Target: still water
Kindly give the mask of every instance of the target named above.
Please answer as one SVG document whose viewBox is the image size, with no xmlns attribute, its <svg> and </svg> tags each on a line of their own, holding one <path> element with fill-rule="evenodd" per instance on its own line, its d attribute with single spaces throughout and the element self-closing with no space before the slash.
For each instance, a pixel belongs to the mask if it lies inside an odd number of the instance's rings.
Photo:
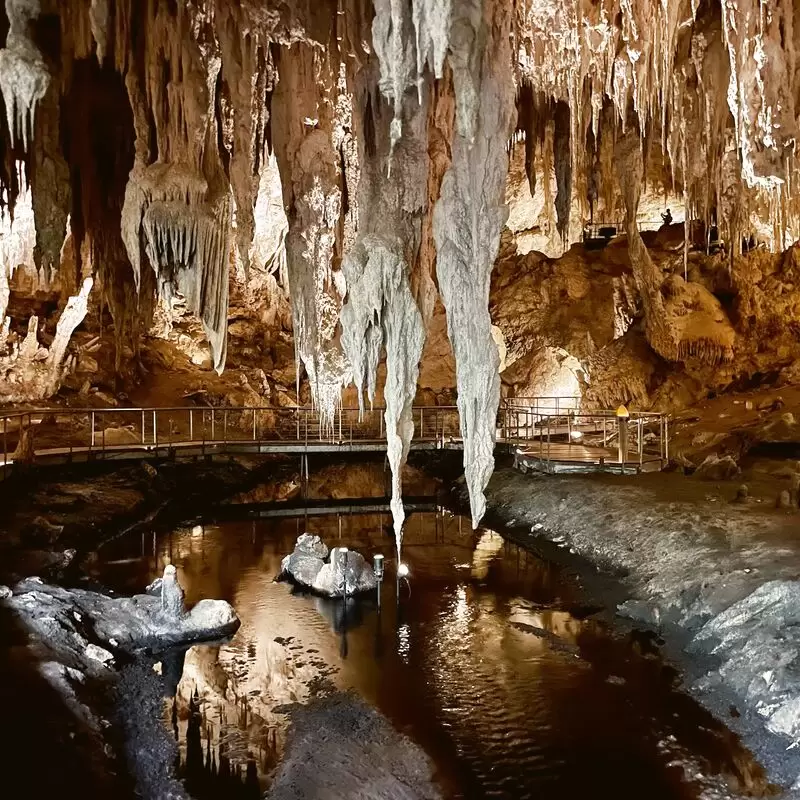
<svg viewBox="0 0 800 800">
<path fill-rule="evenodd" d="M 611 630 L 596 613 L 575 576 L 518 548 L 492 530 L 471 531 L 467 522 L 445 512 L 412 513 L 406 527 L 403 554 L 411 573 L 397 596 L 390 518 L 378 515 L 298 517 L 194 526 L 157 538 L 121 539 L 104 550 L 101 577 L 113 590 L 137 592 L 170 562 L 176 565 L 190 605 L 203 597 L 228 599 L 237 610 L 243 625 L 228 644 L 196 647 L 163 660 L 162 670 L 175 675 L 176 697 L 166 719 L 178 736 L 187 784 L 196 797 L 259 796 L 281 756 L 288 723 L 281 707 L 336 689 L 355 690 L 430 754 L 445 796 L 469 798 L 683 798 L 728 796 L 728 790 L 759 789 L 762 773 L 729 732 L 673 686 L 675 677 L 644 638 Z M 290 584 L 274 582 L 281 560 L 304 530 L 320 534 L 329 546 L 346 545 L 368 557 L 381 551 L 388 561 L 380 614 L 373 596 L 342 604 L 294 591 Z"/>
</svg>

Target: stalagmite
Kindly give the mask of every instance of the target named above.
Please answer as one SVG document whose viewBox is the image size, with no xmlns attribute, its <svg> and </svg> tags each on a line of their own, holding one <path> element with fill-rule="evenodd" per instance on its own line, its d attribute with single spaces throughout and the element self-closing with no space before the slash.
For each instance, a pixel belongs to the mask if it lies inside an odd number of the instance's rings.
<svg viewBox="0 0 800 800">
<path fill-rule="evenodd" d="M 88 297 L 93 285 L 93 278 L 86 278 L 78 294 L 69 298 L 59 318 L 54 336 L 49 348 L 42 347 L 38 340 L 38 317 L 33 316 L 29 319 L 27 333 L 21 344 L 14 344 L 10 351 L 0 356 L 0 398 L 4 402 L 13 403 L 42 401 L 51 397 L 60 389 L 63 377 L 68 344 L 76 328 L 83 322 L 88 310 Z"/>
<path fill-rule="evenodd" d="M 496 416 L 500 398 L 499 359 L 488 310 L 489 280 L 499 246 L 500 232 L 507 216 L 504 198 L 508 159 L 506 144 L 513 130 L 514 100 L 511 48 L 509 38 L 511 14 L 508 4 L 500 0 L 460 3 L 453 20 L 450 61 L 453 68 L 457 107 L 457 128 L 452 147 L 452 163 L 444 178 L 434 217 L 434 235 L 437 247 L 437 276 L 447 315 L 448 330 L 457 363 L 458 403 L 464 447 L 464 468 L 470 495 L 473 525 L 477 526 L 485 511 L 484 491 L 493 470 Z"/>
</svg>

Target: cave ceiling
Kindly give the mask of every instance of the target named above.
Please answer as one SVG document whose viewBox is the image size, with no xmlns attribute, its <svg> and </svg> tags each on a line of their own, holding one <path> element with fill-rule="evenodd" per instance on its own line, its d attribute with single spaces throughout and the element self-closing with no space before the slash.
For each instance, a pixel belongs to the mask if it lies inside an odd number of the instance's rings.
<svg viewBox="0 0 800 800">
<path fill-rule="evenodd" d="M 495 416 L 500 394 L 497 351 L 488 310 L 491 274 L 508 214 L 509 161 L 518 162 L 532 197 L 542 195 L 541 213 L 565 247 L 588 219 L 624 220 L 633 274 L 643 301 L 646 337 L 659 356 L 673 360 L 687 348 L 665 319 L 709 302 L 673 284 L 666 293 L 636 227 L 644 192 L 678 198 L 688 220 L 701 220 L 735 245 L 756 221 L 772 249 L 781 250 L 798 236 L 797 139 L 799 4 L 789 0 L 243 0 L 7 0 L 0 16 L 0 86 L 5 114 L 0 114 L 0 185 L 5 214 L 13 216 L 18 198 L 29 193 L 35 228 L 34 258 L 41 275 L 75 294 L 89 275 L 113 318 L 118 342 L 135 341 L 149 323 L 156 301 L 181 296 L 203 324 L 218 372 L 225 367 L 230 270 L 256 268 L 257 196 L 272 157 L 278 162 L 285 215 L 276 242 L 285 249 L 296 353 L 311 383 L 313 401 L 329 414 L 351 381 L 372 401 L 379 362 L 385 352 L 388 447 L 395 475 L 407 454 L 420 357 L 437 298 L 444 304 L 456 365 L 456 382 L 475 521 L 483 515 L 482 491 L 491 473 Z M 731 349 L 726 330 L 697 347 L 717 362 Z"/>
</svg>

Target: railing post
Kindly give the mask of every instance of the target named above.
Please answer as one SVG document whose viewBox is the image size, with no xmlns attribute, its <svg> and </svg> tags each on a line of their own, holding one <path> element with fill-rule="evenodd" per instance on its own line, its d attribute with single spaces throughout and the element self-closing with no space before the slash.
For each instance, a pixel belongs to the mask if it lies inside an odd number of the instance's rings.
<svg viewBox="0 0 800 800">
<path fill-rule="evenodd" d="M 3 423 L 3 442 L 4 458 L 3 475 L 4 479 L 6 478 L 8 465 L 8 456 L 7 433 L 7 428 L 8 418 L 4 416 Z"/>
<path fill-rule="evenodd" d="M 550 423 L 551 419 L 548 415 L 547 420 L 547 459 L 549 464 L 551 461 L 551 440 Z"/>
<path fill-rule="evenodd" d="M 141 415 L 141 440 L 140 442 L 143 446 L 145 443 L 145 412 L 142 408 Z"/>
<path fill-rule="evenodd" d="M 255 442 L 257 440 L 257 436 L 256 413 L 256 409 L 254 406 L 253 411 L 253 441 Z"/>
<path fill-rule="evenodd" d="M 157 433 L 157 410 L 153 409 L 152 417 L 153 419 L 153 444 L 157 446 L 158 442 Z"/>
<path fill-rule="evenodd" d="M 96 411 L 92 410 L 90 416 L 91 431 L 90 440 L 90 450 L 94 448 L 95 442 L 95 412 Z"/>
<path fill-rule="evenodd" d="M 214 441 L 215 437 L 215 412 L 212 406 L 211 411 L 211 440 Z"/>
<path fill-rule="evenodd" d="M 379 418 L 379 438 L 383 438 L 383 413 L 379 410 L 378 414 Z"/>
<path fill-rule="evenodd" d="M 105 452 L 106 442 L 106 438 L 105 434 L 106 432 L 106 428 L 105 423 L 102 428 L 102 451 Z"/>
<path fill-rule="evenodd" d="M 424 438 L 424 409 L 421 405 L 420 408 L 420 437 Z"/>
<path fill-rule="evenodd" d="M 193 409 L 189 409 L 189 442 L 194 441 L 193 426 Z"/>
<path fill-rule="evenodd" d="M 228 412 L 226 408 L 223 413 L 223 442 L 227 444 L 227 432 Z"/>
<path fill-rule="evenodd" d="M 637 421 L 638 425 L 638 448 L 639 462 L 641 467 L 643 460 L 643 418 L 640 417 Z"/>
<path fill-rule="evenodd" d="M 665 433 L 664 439 L 665 445 L 665 460 L 669 463 L 669 432 L 668 428 L 669 418 L 667 415 L 664 419 Z"/>
</svg>

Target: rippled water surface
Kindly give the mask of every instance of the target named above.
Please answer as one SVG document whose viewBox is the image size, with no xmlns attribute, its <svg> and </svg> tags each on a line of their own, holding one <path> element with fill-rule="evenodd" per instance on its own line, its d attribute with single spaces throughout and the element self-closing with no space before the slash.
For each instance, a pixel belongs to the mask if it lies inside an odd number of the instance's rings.
<svg viewBox="0 0 800 800">
<path fill-rule="evenodd" d="M 242 627 L 229 644 L 194 648 L 162 663 L 179 681 L 172 722 L 181 742 L 185 771 L 198 796 L 234 796 L 225 788 L 235 784 L 241 796 L 258 796 L 280 756 L 288 724 L 279 706 L 337 688 L 356 690 L 425 748 L 436 763 L 438 777 L 447 796 L 477 798 L 688 798 L 723 783 L 723 774 L 741 786 L 758 774 L 732 736 L 687 698 L 671 688 L 671 677 L 645 640 L 610 632 L 596 617 L 574 575 L 525 553 L 491 530 L 472 531 L 449 513 L 412 514 L 407 525 L 403 552 L 412 574 L 397 600 L 389 519 L 378 515 L 247 521 L 187 528 L 157 539 L 120 540 L 104 553 L 103 580 L 118 590 L 137 591 L 170 561 L 176 564 L 190 604 L 204 597 L 229 599 L 241 617 Z M 380 615 L 373 597 L 344 604 L 294 592 L 289 584 L 273 582 L 284 556 L 304 529 L 319 533 L 329 545 L 345 544 L 369 557 L 381 551 L 388 560 Z"/>
</svg>

